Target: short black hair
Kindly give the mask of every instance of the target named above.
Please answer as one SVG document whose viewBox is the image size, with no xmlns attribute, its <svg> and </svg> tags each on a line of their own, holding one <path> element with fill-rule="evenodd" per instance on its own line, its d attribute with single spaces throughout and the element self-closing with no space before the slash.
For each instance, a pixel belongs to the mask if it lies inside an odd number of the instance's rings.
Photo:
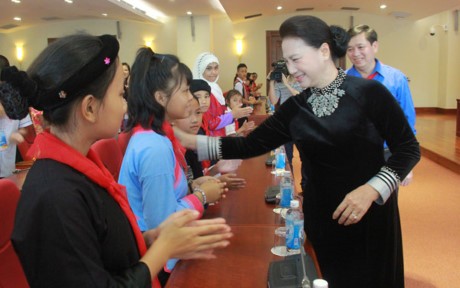
<svg viewBox="0 0 460 288">
<path fill-rule="evenodd" d="M 309 15 L 300 15 L 289 18 L 282 23 L 279 30 L 281 38 L 292 37 L 297 37 L 303 40 L 308 45 L 317 49 L 324 43 L 328 43 L 333 59 L 344 56 L 346 53 L 349 37 L 346 31 L 341 27 L 334 25 L 329 26 L 328 24 L 319 18 Z"/>
<path fill-rule="evenodd" d="M 239 63 L 241 64 L 238 64 L 237 69 L 238 70 L 241 68 L 247 68 L 247 65 L 243 63 Z"/>
<path fill-rule="evenodd" d="M 10 65 L 9 61 L 8 60 L 5 56 L 1 55 L 0 56 L 0 69 L 2 68 L 9 67 Z"/>
<path fill-rule="evenodd" d="M 372 44 L 376 41 L 378 41 L 378 37 L 377 33 L 373 28 L 369 26 L 364 24 L 360 24 L 353 27 L 348 30 L 348 34 L 350 39 L 353 37 L 362 33 L 364 33 L 366 40 L 367 40 Z"/>
</svg>

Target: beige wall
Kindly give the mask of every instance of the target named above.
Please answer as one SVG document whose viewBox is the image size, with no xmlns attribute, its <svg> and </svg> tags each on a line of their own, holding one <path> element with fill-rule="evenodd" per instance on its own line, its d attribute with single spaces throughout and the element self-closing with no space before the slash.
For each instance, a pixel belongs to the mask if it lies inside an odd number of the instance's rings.
<svg viewBox="0 0 460 288">
<path fill-rule="evenodd" d="M 456 108 L 456 99 L 460 97 L 460 54 L 460 34 L 453 30 L 453 12 L 447 11 L 418 21 L 398 20 L 393 17 L 353 13 L 355 24 L 365 23 L 374 27 L 379 34 L 379 49 L 378 58 L 385 63 L 401 70 L 410 78 L 410 85 L 416 107 Z M 153 40 L 153 48 L 156 52 L 177 54 L 181 60 L 192 68 L 197 54 L 206 51 L 212 51 L 219 58 L 221 70 L 219 83 L 224 91 L 230 89 L 239 59 L 235 52 L 235 39 L 243 38 L 244 49 L 241 61 L 247 64 L 250 72 L 256 72 L 260 75 L 258 80 L 263 81 L 266 71 L 266 46 L 265 31 L 278 29 L 280 24 L 287 18 L 296 14 L 279 16 L 262 17 L 236 23 L 232 23 L 227 17 L 195 16 L 195 40 L 191 36 L 190 17 L 180 17 L 162 25 L 130 21 L 120 21 L 122 34 L 120 56 L 121 60 L 131 63 L 134 59 L 136 50 L 147 40 Z M 15 58 L 15 43 L 20 42 L 24 43 L 25 57 L 21 67 L 27 68 L 31 61 L 46 45 L 46 39 L 83 31 L 93 34 L 116 34 L 116 20 L 82 20 L 45 24 L 7 34 L 0 34 L 0 53 L 6 55 L 13 64 L 18 64 Z M 342 12 L 311 13 L 321 18 L 330 24 L 337 24 L 347 28 L 350 23 L 350 14 Z M 430 36 L 428 32 L 430 27 L 436 24 L 448 24 L 449 31 L 445 33 L 441 28 L 437 26 L 435 36 Z"/>
<path fill-rule="evenodd" d="M 354 24 L 367 24 L 372 26 L 378 31 L 380 48 L 378 55 L 380 60 L 403 71 L 409 78 L 414 101 L 416 107 L 431 107 L 456 108 L 456 99 L 460 97 L 460 74 L 459 65 L 460 37 L 458 32 L 453 31 L 453 13 L 449 11 L 417 21 L 399 20 L 389 17 L 364 14 L 354 14 Z M 293 15 L 264 18 L 259 18 L 229 25 L 227 19 L 218 19 L 214 20 L 215 32 L 216 53 L 220 59 L 226 59 L 222 65 L 220 83 L 224 90 L 230 88 L 238 61 L 233 50 L 225 47 L 223 43 L 227 45 L 234 45 L 230 36 L 244 35 L 245 52 L 241 60 L 248 65 L 250 71 L 254 71 L 261 75 L 265 75 L 266 65 L 265 30 L 277 30 L 284 19 Z M 321 18 L 330 24 L 336 24 L 346 28 L 350 26 L 350 15 L 336 12 L 312 14 Z M 428 32 L 431 25 L 448 23 L 449 30 L 446 34 L 440 27 L 436 28 L 436 36 L 430 36 Z"/>
<path fill-rule="evenodd" d="M 203 52 L 211 50 L 212 44 L 212 37 L 211 37 L 213 25 L 209 16 L 205 16 L 193 17 L 194 36 L 192 36 L 192 21 L 190 16 L 186 16 L 182 17 L 178 17 L 177 22 L 178 22 L 177 29 L 177 55 L 180 57 L 181 61 L 193 69 L 195 59 L 197 55 Z"/>
<path fill-rule="evenodd" d="M 95 35 L 108 34 L 117 35 L 116 20 L 81 20 L 79 21 L 63 21 L 40 25 L 21 30 L 13 33 L 3 34 L 0 35 L 0 53 L 9 58 L 10 62 L 14 65 L 19 65 L 15 55 L 15 44 L 22 44 L 24 49 L 24 59 L 22 65 L 23 70 L 27 68 L 33 60 L 47 45 L 47 38 L 56 38 L 75 33 L 83 32 Z M 121 34 L 120 45 L 120 59 L 124 62 L 132 63 L 138 48 L 144 45 L 146 40 L 153 40 L 153 49 L 160 48 L 165 51 L 172 51 L 169 53 L 177 53 L 176 46 L 176 21 L 172 20 L 168 25 L 149 24 L 141 22 L 127 21 L 120 21 Z"/>
</svg>

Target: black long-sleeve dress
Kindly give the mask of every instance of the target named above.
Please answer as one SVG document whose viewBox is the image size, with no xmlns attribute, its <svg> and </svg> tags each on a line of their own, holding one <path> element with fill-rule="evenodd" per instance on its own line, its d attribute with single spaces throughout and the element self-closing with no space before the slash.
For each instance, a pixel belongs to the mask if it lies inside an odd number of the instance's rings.
<svg viewBox="0 0 460 288">
<path fill-rule="evenodd" d="M 305 217 L 305 231 L 317 254 L 321 271 L 332 288 L 354 287 L 377 288 L 404 287 L 404 275 L 401 231 L 397 200 L 393 192 L 384 205 L 373 204 L 359 223 L 348 226 L 339 225 L 337 220 L 332 220 L 332 214 L 348 193 L 365 184 L 379 172 L 382 166 L 386 166 L 402 180 L 412 169 L 420 158 L 419 145 L 401 109 L 388 90 L 378 82 L 347 76 L 340 87 L 346 92 L 339 100 L 337 107 L 330 116 L 317 117 L 307 100 L 312 96 L 312 89 L 307 89 L 298 95 L 287 100 L 273 116 L 269 118 L 246 138 L 230 137 L 220 139 L 222 158 L 246 158 L 259 155 L 292 140 L 298 148 L 302 164 L 302 173 L 309 178 L 302 188 L 304 195 L 303 210 Z M 385 139 L 393 155 L 386 164 L 383 155 L 383 143 Z"/>
<path fill-rule="evenodd" d="M 51 288 L 56 287 L 151 287 L 151 276 L 147 266 L 141 262 L 135 238 L 128 219 L 116 201 L 103 188 L 92 182 L 83 174 L 66 165 L 50 159 L 37 160 L 28 174 L 17 209 L 12 241 L 20 259 L 30 286 Z"/>
</svg>

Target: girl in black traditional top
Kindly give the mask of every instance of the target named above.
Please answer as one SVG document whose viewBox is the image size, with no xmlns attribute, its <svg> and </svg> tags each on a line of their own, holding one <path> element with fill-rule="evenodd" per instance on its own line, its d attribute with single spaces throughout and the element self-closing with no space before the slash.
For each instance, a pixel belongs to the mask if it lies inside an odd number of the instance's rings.
<svg viewBox="0 0 460 288">
<path fill-rule="evenodd" d="M 123 97 L 123 77 L 121 65 L 117 57 L 119 46 L 115 38 L 107 35 L 96 37 L 85 35 L 63 37 L 46 48 L 32 64 L 27 74 L 14 68 L 1 71 L 1 80 L 6 81 L 11 93 L 23 105 L 15 112 L 24 113 L 29 105 L 44 111 L 44 116 L 50 125 L 50 130 L 38 136 L 31 151 L 37 159 L 27 176 L 18 206 L 12 240 L 31 287 L 160 287 L 155 276 L 169 258 L 213 258 L 212 249 L 227 246 L 231 234 L 223 219 L 197 221 L 198 213 L 188 210 L 171 215 L 159 228 L 141 233 L 127 201 L 124 187 L 117 184 L 90 146 L 98 139 L 113 137 L 126 110 L 126 103 Z"/>
<path fill-rule="evenodd" d="M 336 26 L 330 26 L 314 16 L 296 16 L 285 21 L 280 28 L 283 56 L 286 60 L 289 71 L 306 90 L 286 101 L 277 112 L 246 137 L 209 138 L 189 135 L 177 131 L 177 135 L 187 148 L 197 148 L 199 159 L 234 158 L 247 158 L 265 153 L 287 142 L 294 141 L 299 151 L 302 162 L 302 173 L 308 177 L 303 187 L 303 210 L 305 217 L 305 231 L 316 252 L 322 274 L 332 287 L 395 288 L 404 287 L 404 276 L 401 231 L 397 199 L 394 191 L 420 159 L 419 145 L 401 109 L 388 90 L 377 81 L 349 77 L 334 65 L 334 59 L 345 55 L 348 40 L 346 31 Z M 383 149 L 383 141 L 387 143 L 393 155 L 385 163 Z"/>
</svg>

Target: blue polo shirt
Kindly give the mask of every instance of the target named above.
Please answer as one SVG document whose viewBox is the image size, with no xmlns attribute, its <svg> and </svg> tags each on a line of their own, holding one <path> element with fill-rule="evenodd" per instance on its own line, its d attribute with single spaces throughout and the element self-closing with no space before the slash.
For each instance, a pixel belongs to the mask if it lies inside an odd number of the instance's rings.
<svg viewBox="0 0 460 288">
<path fill-rule="evenodd" d="M 377 73 L 373 79 L 383 84 L 391 93 L 395 98 L 399 104 L 403 111 L 411 127 L 414 134 L 416 134 L 415 123 L 415 118 L 416 118 L 414 105 L 412 99 L 411 93 L 409 88 L 408 81 L 407 77 L 399 70 L 390 66 L 381 63 L 379 60 L 375 59 L 376 63 L 375 67 L 371 74 Z M 346 71 L 347 75 L 363 78 L 354 66 Z"/>
</svg>

